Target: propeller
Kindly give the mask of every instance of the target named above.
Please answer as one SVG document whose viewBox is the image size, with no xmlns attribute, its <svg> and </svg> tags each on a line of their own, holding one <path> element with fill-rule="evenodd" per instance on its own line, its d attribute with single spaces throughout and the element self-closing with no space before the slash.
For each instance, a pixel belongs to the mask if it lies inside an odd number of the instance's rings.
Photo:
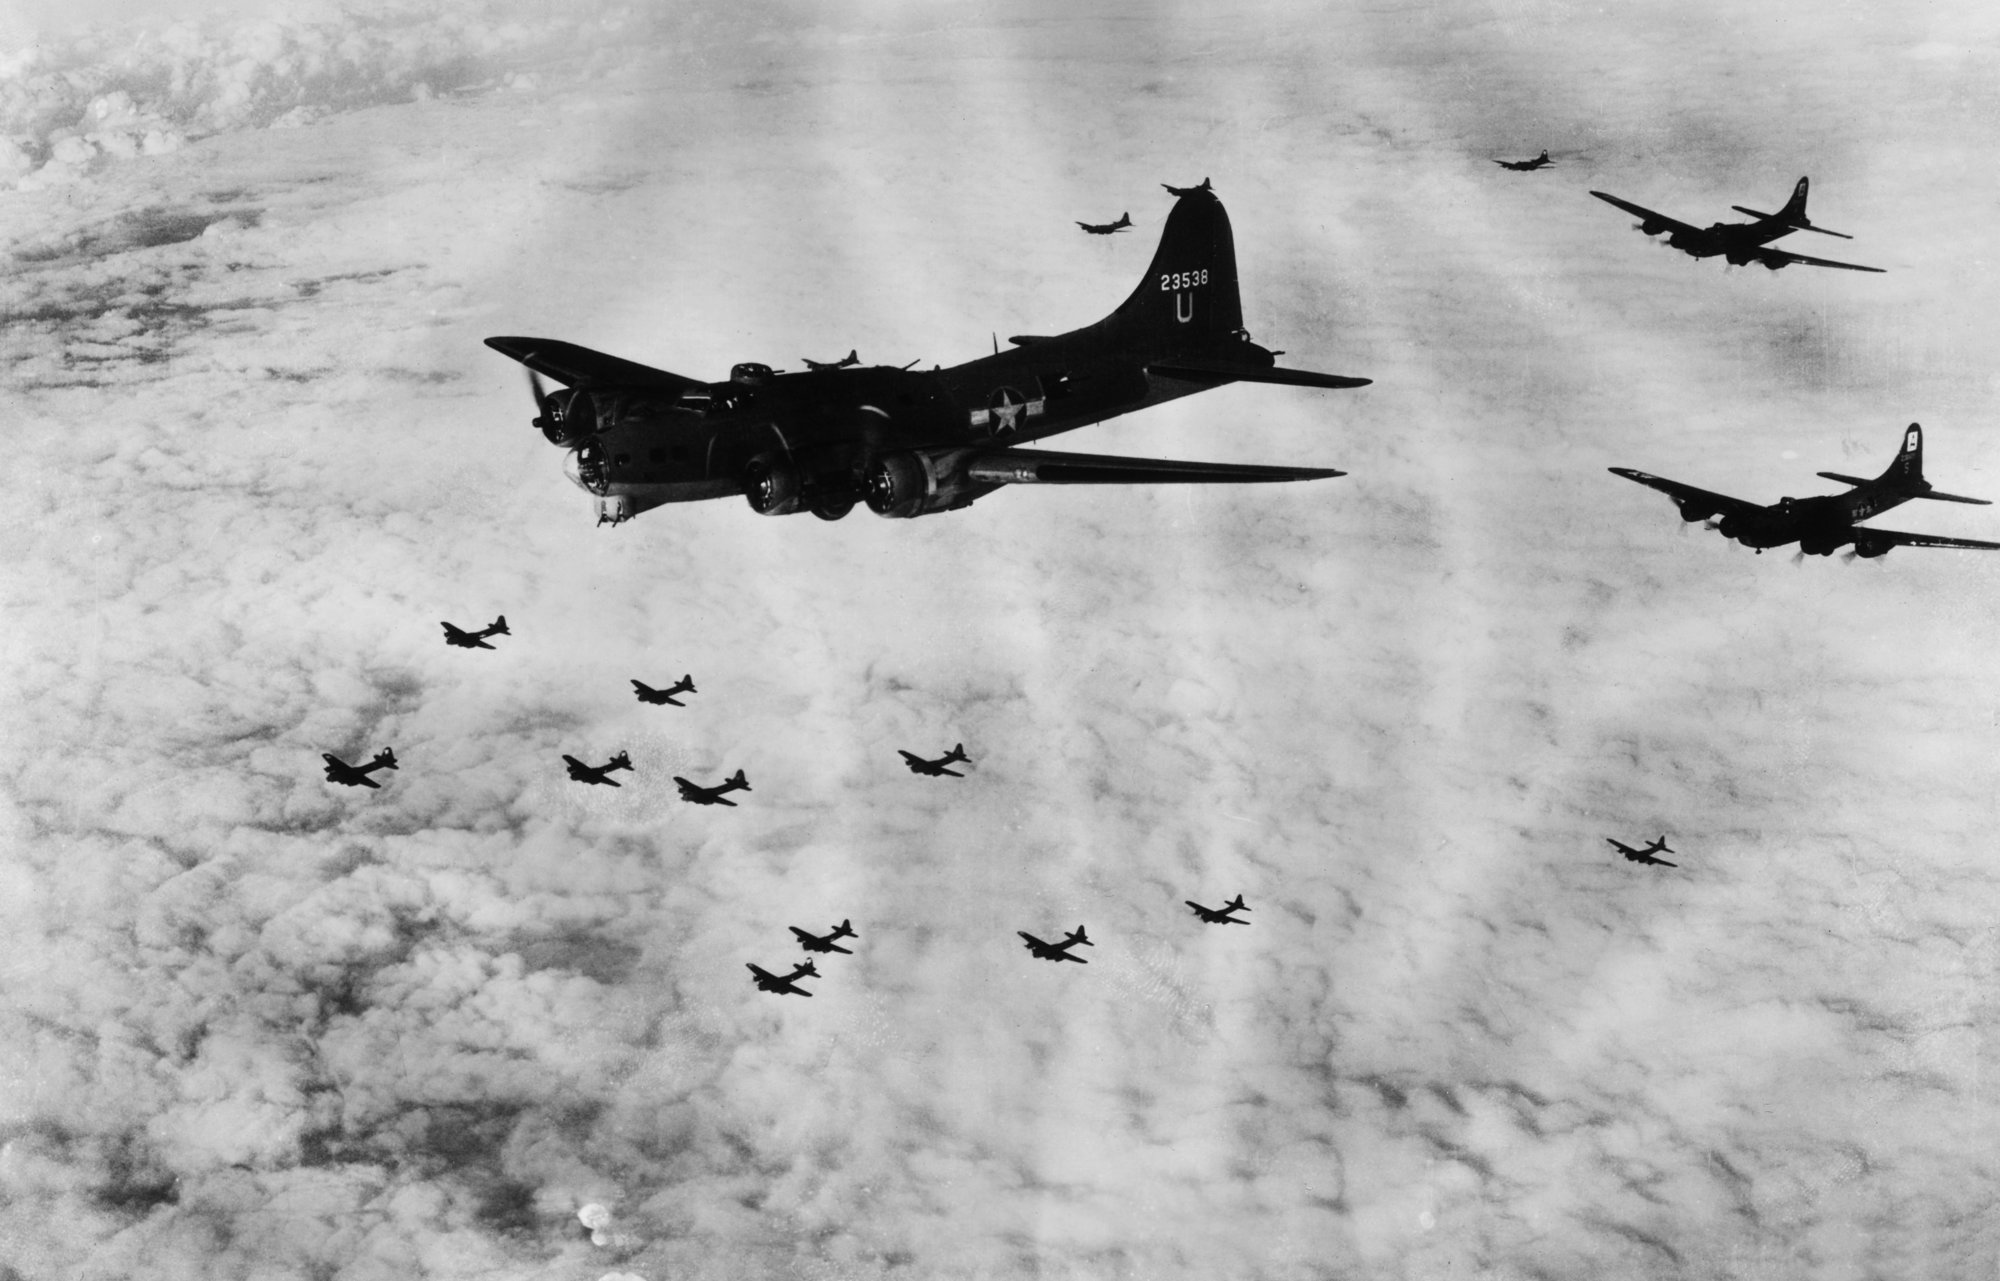
<svg viewBox="0 0 2000 1281">
<path fill-rule="evenodd" d="M 1790 557 L 1790 563 L 1795 567 L 1802 566 L 1805 560 L 1806 554 L 1802 549 Z"/>
<path fill-rule="evenodd" d="M 1857 551 L 1851 547 L 1840 555 L 1840 559 L 1843 564 L 1851 564 L 1857 557 Z"/>
<path fill-rule="evenodd" d="M 548 420 L 548 396 L 545 388 L 535 370 L 528 368 L 526 372 L 537 411 L 537 418 L 530 424 L 538 430 L 546 433 Z"/>
</svg>

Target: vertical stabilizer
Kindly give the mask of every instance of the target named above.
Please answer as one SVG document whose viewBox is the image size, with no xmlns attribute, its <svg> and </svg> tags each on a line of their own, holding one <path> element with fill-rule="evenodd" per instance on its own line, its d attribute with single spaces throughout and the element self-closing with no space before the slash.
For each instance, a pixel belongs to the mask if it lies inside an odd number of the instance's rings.
<svg viewBox="0 0 2000 1281">
<path fill-rule="evenodd" d="M 1145 278 L 1114 314 L 1124 340 L 1151 355 L 1191 354 L 1239 341 L 1243 326 L 1231 224 L 1221 203 L 1209 190 L 1193 189 L 1176 200 Z"/>
</svg>

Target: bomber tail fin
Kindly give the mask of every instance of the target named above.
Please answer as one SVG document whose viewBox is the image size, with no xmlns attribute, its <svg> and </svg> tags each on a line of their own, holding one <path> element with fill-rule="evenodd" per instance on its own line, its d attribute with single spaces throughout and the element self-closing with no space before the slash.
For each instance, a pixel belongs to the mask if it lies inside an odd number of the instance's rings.
<svg viewBox="0 0 2000 1281">
<path fill-rule="evenodd" d="M 747 781 L 744 770 L 740 769 L 725 782 L 744 791 L 753 790 Z"/>
<path fill-rule="evenodd" d="M 504 635 L 511 635 L 503 614 L 496 617 L 495 623 L 491 624 L 488 630 L 491 634 Z"/>
<path fill-rule="evenodd" d="M 1244 339 L 1232 230 L 1226 210 L 1210 190 L 1193 189 L 1178 198 L 1166 220 L 1158 246 L 1144 279 L 1113 315 L 1125 340 L 1149 354 L 1202 353 L 1217 349 L 1234 350 Z"/>
<path fill-rule="evenodd" d="M 1800 177 L 1790 198 L 1784 207 L 1774 215 L 1742 206 L 1731 206 L 1735 211 L 1768 221 L 1776 221 L 1798 230 L 1810 231 L 1843 239 L 1854 239 L 1849 235 L 1815 226 L 1806 215 L 1806 206 L 1809 190 L 1809 177 Z"/>
<path fill-rule="evenodd" d="M 849 919 L 845 919 L 830 933 L 829 938 L 835 939 L 856 936 Z"/>
<path fill-rule="evenodd" d="M 391 769 L 400 769 L 392 748 L 383 748 L 374 759 L 375 764 Z"/>
</svg>

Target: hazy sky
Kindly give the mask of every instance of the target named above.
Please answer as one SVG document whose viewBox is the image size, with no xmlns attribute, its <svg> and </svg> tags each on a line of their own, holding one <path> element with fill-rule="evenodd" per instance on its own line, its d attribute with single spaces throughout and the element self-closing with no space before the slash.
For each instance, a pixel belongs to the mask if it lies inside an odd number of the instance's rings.
<svg viewBox="0 0 2000 1281">
<path fill-rule="evenodd" d="M 1985 7 L 1443 5 L 1343 13 L 1302 6 L 766 6 L 683 13 L 469 2 L 442 6 L 17 6 L 0 26 L 0 409 L 14 426 L 0 515 L 0 1281 L 82 1278 L 1503 1278 L 1992 1275 L 1995 1019 L 1999 559 L 1909 548 L 1876 562 L 1750 554 L 1604 469 L 1631 466 L 1760 501 L 1831 490 L 1814 471 L 1879 472 L 1917 420 L 1939 489 L 1997 498 L 2000 23 Z M 760 519 L 737 499 L 663 509 L 605 530 L 536 432 L 524 380 L 482 337 L 546 333 L 705 379 L 742 360 L 964 361 L 1001 336 L 1088 324 L 1125 297 L 1147 264 L 1176 185 L 1210 177 L 1234 222 L 1247 327 L 1291 365 L 1375 379 L 1356 392 L 1234 386 L 1056 440 L 1054 448 L 1346 469 L 1311 485 L 1012 491 L 921 521 Z M 1734 269 L 1664 251 L 1591 187 L 1703 224 L 1780 201 L 1805 173 L 1815 220 L 1857 239 L 1795 246 L 1889 274 Z M 844 916 L 861 936 L 798 1001 L 748 983 Z M 1992 510 L 1911 503 L 1882 526 L 2000 539 Z M 359 760 L 386 745 L 402 763 L 376 793 L 328 787 L 319 753 Z M 745 769 L 755 789 L 733 810 L 684 806 L 668 781 Z M 1035 963 L 1013 933 L 1092 936 L 1089 967 Z M 1666 832 L 1680 870 L 1630 868 L 1603 841 Z M 968 779 L 918 779 L 894 755 L 965 743 Z M 568 783 L 561 754 L 634 762 L 617 793 Z M 438 620 L 479 627 L 500 612 L 513 630 L 493 653 L 445 648 Z M 1180 903 L 1244 894 L 1251 928 L 1203 928 Z M 629 679 L 700 686 L 684 709 L 635 704 Z M 1512 175 L 1489 162 L 1549 148 L 1555 169 Z M 1128 211 L 1132 234 L 1090 239 L 1072 225 Z"/>
</svg>

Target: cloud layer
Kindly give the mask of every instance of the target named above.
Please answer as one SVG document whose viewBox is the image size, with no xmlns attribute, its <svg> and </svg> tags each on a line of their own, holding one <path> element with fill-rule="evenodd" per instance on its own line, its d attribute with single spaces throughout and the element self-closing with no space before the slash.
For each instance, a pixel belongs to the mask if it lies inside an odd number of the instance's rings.
<svg viewBox="0 0 2000 1281">
<path fill-rule="evenodd" d="M 1886 460 L 1905 421 L 1923 419 L 1941 488 L 1993 493 L 1987 219 L 1982 59 L 1894 16 L 1852 33 L 1713 7 L 1701 58 L 1662 20 L 1527 13 L 1304 21 L 1289 9 L 940 22 L 919 11 L 592 20 L 572 41 L 531 13 L 467 7 L 260 22 L 219 17 L 44 47 L 7 68 L 6 397 L 21 431 L 4 480 L 1 780 L 0 1263 L 19 1276 L 492 1277 L 1602 1275 L 1975 1271 L 1993 1262 L 1978 1089 L 1990 1062 L 1994 682 L 1992 562 L 1950 553 L 1796 565 L 1721 543 L 1603 468 L 1633 465 L 1761 500 Z M 1343 480 L 1256 490 L 1016 491 L 932 521 L 759 520 L 734 500 L 663 511 L 602 531 L 533 430 L 523 381 L 480 337 L 541 331 L 703 377 L 744 359 L 969 359 L 999 334 L 1087 323 L 1130 289 L 1176 184 L 1210 175 L 1234 217 L 1249 327 L 1298 365 L 1376 378 L 1352 394 L 1236 386 L 1088 431 L 1058 448 L 1342 466 Z M 1690 217 L 1778 194 L 1812 171 L 1816 218 L 1862 236 L 1885 278 L 1729 272 L 1658 251 L 1583 193 L 1595 186 Z M 842 916 L 861 936 L 798 1001 L 749 985 Z M 377 793 L 328 787 L 319 760 L 393 745 L 402 765 Z M 738 811 L 684 806 L 669 781 L 742 769 L 755 787 Z M 1664 831 L 1685 869 L 1640 876 L 1602 843 Z M 1085 925 L 1089 967 L 1037 964 L 1014 938 Z M 629 750 L 636 768 L 617 792 L 568 783 L 560 762 Z M 894 754 L 964 741 L 966 780 L 914 778 Z M 493 652 L 446 650 L 437 621 L 478 626 L 499 611 L 514 630 Z M 1180 903 L 1242 893 L 1251 929 L 1202 928 Z M 1938 508 L 1887 523 L 1983 538 L 1980 509 Z M 699 684 L 686 709 L 636 705 L 628 680 Z M 1141 229 L 1106 243 L 1069 227 L 1130 206 Z M 1488 159 L 1564 151 L 1550 174 L 1504 175 Z"/>
</svg>

